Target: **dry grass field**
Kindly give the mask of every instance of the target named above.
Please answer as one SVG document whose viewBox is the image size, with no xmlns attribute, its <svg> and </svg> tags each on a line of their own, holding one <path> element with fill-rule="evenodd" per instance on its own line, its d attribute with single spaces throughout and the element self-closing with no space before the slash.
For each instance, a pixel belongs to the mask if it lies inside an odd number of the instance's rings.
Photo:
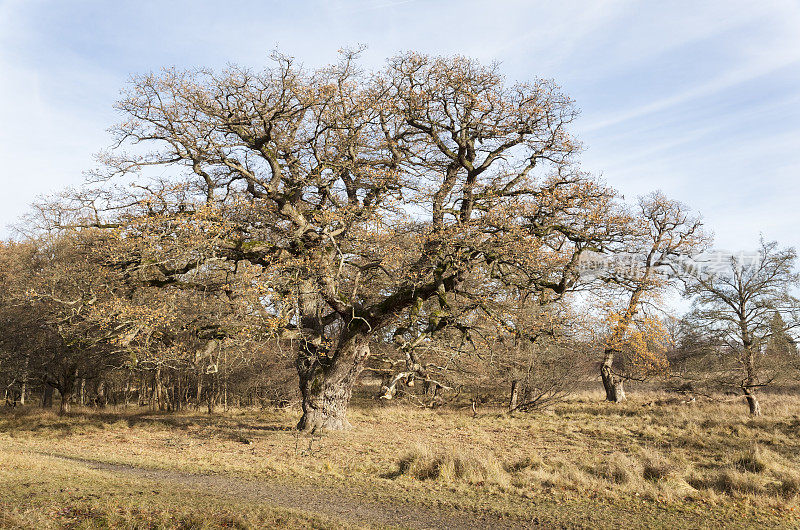
<svg viewBox="0 0 800 530">
<path fill-rule="evenodd" d="M 66 418 L 33 408 L 5 410 L 0 415 L 0 525 L 4 527 L 58 528 L 379 527 L 451 528 L 455 527 L 630 528 L 797 528 L 800 524 L 800 399 L 764 395 L 764 417 L 751 419 L 740 400 L 685 403 L 656 394 L 637 395 L 624 405 L 603 404 L 597 395 L 587 394 L 547 410 L 510 416 L 498 410 L 430 409 L 356 401 L 350 414 L 354 430 L 317 436 L 298 435 L 292 428 L 297 418 L 294 410 L 233 410 L 211 416 L 198 412 L 161 414 L 135 409 L 78 410 Z"/>
</svg>

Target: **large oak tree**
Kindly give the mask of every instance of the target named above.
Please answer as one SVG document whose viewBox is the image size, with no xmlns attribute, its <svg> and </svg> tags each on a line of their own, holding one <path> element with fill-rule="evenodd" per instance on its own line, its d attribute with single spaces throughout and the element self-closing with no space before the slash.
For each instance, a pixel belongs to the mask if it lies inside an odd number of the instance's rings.
<svg viewBox="0 0 800 530">
<path fill-rule="evenodd" d="M 455 298 L 466 300 L 509 289 L 534 293 L 544 302 L 558 298 L 579 281 L 577 263 L 585 249 L 600 251 L 618 236 L 626 218 L 618 214 L 614 192 L 578 169 L 575 159 L 580 147 L 566 129 L 576 115 L 572 102 L 550 81 L 508 84 L 495 67 L 461 57 L 436 58 L 410 53 L 391 58 L 382 70 L 366 73 L 357 66 L 357 54 L 345 51 L 337 64 L 309 72 L 280 54 L 263 72 L 233 66 L 222 72 L 170 70 L 134 78 L 117 107 L 126 118 L 114 128 L 115 147 L 101 157 L 105 166 L 96 173 L 102 192 L 85 203 L 83 222 L 115 230 L 123 252 L 110 253 L 109 265 L 129 272 L 129 279 L 149 286 L 180 286 L 196 290 L 210 270 L 227 270 L 232 282 L 218 286 L 260 318 L 265 329 L 295 340 L 303 413 L 299 429 L 346 429 L 346 411 L 353 385 L 363 368 L 375 334 L 403 324 L 423 304 L 440 321 L 452 313 Z M 111 182 L 132 184 L 111 191 Z"/>
</svg>

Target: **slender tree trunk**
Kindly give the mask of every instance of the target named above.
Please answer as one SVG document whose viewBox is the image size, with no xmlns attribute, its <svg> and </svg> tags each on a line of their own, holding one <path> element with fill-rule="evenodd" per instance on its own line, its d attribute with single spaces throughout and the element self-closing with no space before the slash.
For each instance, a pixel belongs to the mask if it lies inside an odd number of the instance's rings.
<svg viewBox="0 0 800 530">
<path fill-rule="evenodd" d="M 25 405 L 26 401 L 27 386 L 28 380 L 28 376 L 29 358 L 27 355 L 25 359 L 24 367 L 21 384 L 20 399 L 20 405 Z"/>
<path fill-rule="evenodd" d="M 759 354 L 757 349 L 753 344 L 746 326 L 746 322 L 742 321 L 742 337 L 744 350 L 744 357 L 743 355 L 745 373 L 746 377 L 742 389 L 749 407 L 750 416 L 761 416 L 761 408 L 754 389 L 758 382 L 756 363 L 756 358 Z"/>
<path fill-rule="evenodd" d="M 223 410 L 227 412 L 228 410 L 228 384 L 227 375 L 224 379 L 223 384 Z"/>
<path fill-rule="evenodd" d="M 103 408 L 107 405 L 108 401 L 108 386 L 104 380 L 100 380 L 97 387 L 96 398 L 96 405 L 101 408 Z"/>
<path fill-rule="evenodd" d="M 208 414 L 213 414 L 216 399 L 217 387 L 218 387 L 217 380 L 218 379 L 215 374 L 212 378 L 211 384 L 207 388 L 207 410 Z"/>
<path fill-rule="evenodd" d="M 155 408 L 160 411 L 163 411 L 167 409 L 167 397 L 164 386 L 162 376 L 162 370 L 161 365 L 158 365 L 154 374 L 154 386 L 153 393 L 154 397 L 153 400 Z"/>
<path fill-rule="evenodd" d="M 125 384 L 122 390 L 122 400 L 125 408 L 127 408 L 129 404 L 130 394 L 130 388 L 131 372 L 132 371 L 128 370 L 126 378 Z"/>
<path fill-rule="evenodd" d="M 196 393 L 195 410 L 199 409 L 201 402 L 202 393 L 203 385 L 202 373 L 198 369 L 197 384 Z"/>
<path fill-rule="evenodd" d="M 182 394 L 181 390 L 182 380 L 180 373 L 176 374 L 175 382 L 172 387 L 173 402 L 174 410 L 179 412 L 182 408 Z"/>
<path fill-rule="evenodd" d="M 145 373 L 141 372 L 138 379 L 139 381 L 137 392 L 137 398 L 138 406 L 141 407 L 145 405 L 146 395 L 146 390 L 148 386 Z"/>
<path fill-rule="evenodd" d="M 363 369 L 364 364 L 370 352 L 368 339 L 365 335 L 344 339 L 339 348 L 329 356 L 325 356 L 323 365 L 322 356 L 306 355 L 302 351 L 297 363 L 302 399 L 303 414 L 298 424 L 297 429 L 312 432 L 318 430 L 344 430 L 351 427 L 346 415 L 354 384 Z"/>
<path fill-rule="evenodd" d="M 511 387 L 509 405 L 509 410 L 513 411 L 517 408 L 518 404 L 519 394 L 519 381 L 514 379 L 511 383 Z"/>
<path fill-rule="evenodd" d="M 601 376 L 606 394 L 606 400 L 617 403 L 625 401 L 626 397 L 624 390 L 624 380 L 613 373 L 614 349 L 606 349 L 603 362 L 601 366 Z"/>
<path fill-rule="evenodd" d="M 45 383 L 43 387 L 42 400 L 41 404 L 42 408 L 51 408 L 53 404 L 53 399 L 54 389 L 50 384 Z"/>
</svg>

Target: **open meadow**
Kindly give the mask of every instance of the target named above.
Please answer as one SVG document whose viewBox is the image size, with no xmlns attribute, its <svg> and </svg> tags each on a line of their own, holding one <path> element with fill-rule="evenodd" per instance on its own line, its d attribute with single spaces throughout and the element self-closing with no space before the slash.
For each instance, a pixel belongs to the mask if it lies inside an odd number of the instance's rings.
<svg viewBox="0 0 800 530">
<path fill-rule="evenodd" d="M 293 410 L 232 409 L 212 415 L 199 412 L 160 413 L 134 408 L 78 409 L 64 417 L 34 408 L 5 409 L 0 416 L 0 526 L 42 528 L 257 528 L 261 527 L 560 528 L 790 528 L 800 526 L 800 399 L 764 395 L 764 416 L 749 417 L 741 400 L 688 402 L 653 393 L 637 395 L 624 404 L 603 403 L 598 395 L 585 394 L 541 412 L 508 414 L 496 409 L 419 408 L 406 404 L 379 405 L 357 396 L 350 413 L 353 430 L 310 435 L 293 430 L 299 415 Z"/>
</svg>

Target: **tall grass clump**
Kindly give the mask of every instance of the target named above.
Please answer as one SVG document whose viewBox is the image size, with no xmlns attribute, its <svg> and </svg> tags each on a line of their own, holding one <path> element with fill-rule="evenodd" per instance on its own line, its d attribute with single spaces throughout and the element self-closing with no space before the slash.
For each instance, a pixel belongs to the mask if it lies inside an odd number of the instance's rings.
<svg viewBox="0 0 800 530">
<path fill-rule="evenodd" d="M 675 473 L 677 469 L 677 465 L 662 454 L 648 449 L 643 449 L 641 453 L 642 469 L 642 475 L 644 479 L 653 482 L 658 482 L 666 479 Z"/>
<path fill-rule="evenodd" d="M 620 452 L 615 452 L 601 459 L 591 471 L 596 476 L 619 485 L 629 484 L 635 481 L 642 471 L 641 465 L 635 460 Z"/>
<path fill-rule="evenodd" d="M 508 488 L 511 479 L 503 466 L 494 456 L 487 454 L 479 456 L 471 454 L 467 455 L 459 453 L 452 449 L 433 451 L 424 447 L 417 447 L 399 459 L 397 472 L 393 476 L 406 476 L 419 480 L 433 480 L 448 484 L 464 483 L 473 484 L 490 484 Z"/>
<path fill-rule="evenodd" d="M 768 454 L 757 445 L 756 445 L 747 451 L 737 454 L 734 459 L 734 466 L 739 470 L 757 474 L 765 472 L 770 466 L 770 455 Z"/>
</svg>

